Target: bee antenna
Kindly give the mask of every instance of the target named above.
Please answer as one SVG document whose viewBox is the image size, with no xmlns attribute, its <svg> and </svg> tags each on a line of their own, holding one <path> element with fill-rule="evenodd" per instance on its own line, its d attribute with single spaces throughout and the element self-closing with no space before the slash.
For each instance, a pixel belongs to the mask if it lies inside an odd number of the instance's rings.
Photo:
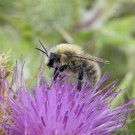
<svg viewBox="0 0 135 135">
<path fill-rule="evenodd" d="M 42 52 L 48 57 L 48 54 L 42 50 L 38 48 L 34 48 Z"/>
<path fill-rule="evenodd" d="M 48 54 L 47 50 L 44 46 L 40 40 L 39 41 L 39 42 L 47 54 Z"/>
</svg>

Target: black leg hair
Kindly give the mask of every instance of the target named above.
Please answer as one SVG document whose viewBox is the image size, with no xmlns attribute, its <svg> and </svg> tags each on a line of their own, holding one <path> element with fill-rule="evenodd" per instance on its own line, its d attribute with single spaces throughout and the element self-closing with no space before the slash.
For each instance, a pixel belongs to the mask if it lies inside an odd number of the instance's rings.
<svg viewBox="0 0 135 135">
<path fill-rule="evenodd" d="M 82 82 L 84 73 L 83 68 L 83 64 L 81 64 L 79 68 L 78 79 L 77 90 L 79 90 L 80 91 L 82 87 Z"/>
<path fill-rule="evenodd" d="M 57 70 L 54 75 L 53 81 L 55 81 L 57 78 L 60 72 L 62 72 L 66 69 L 68 68 L 68 64 L 63 64 L 65 65 L 60 65 L 60 66 Z"/>
<path fill-rule="evenodd" d="M 59 68 L 56 69 L 56 71 L 54 71 L 54 76 L 51 84 L 49 88 L 50 90 L 51 87 L 55 82 L 60 72 L 62 72 L 69 67 L 68 66 L 67 64 L 63 64 L 65 65 L 60 65 Z"/>
<path fill-rule="evenodd" d="M 54 69 L 53 76 L 57 73 L 58 67 L 57 67 Z"/>
</svg>

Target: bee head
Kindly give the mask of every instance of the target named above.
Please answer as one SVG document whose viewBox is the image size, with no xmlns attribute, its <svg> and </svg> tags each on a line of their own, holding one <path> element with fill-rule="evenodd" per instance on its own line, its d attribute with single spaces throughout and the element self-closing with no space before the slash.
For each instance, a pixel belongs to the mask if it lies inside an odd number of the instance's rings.
<svg viewBox="0 0 135 135">
<path fill-rule="evenodd" d="M 48 53 L 48 52 L 44 46 L 41 42 L 39 39 L 39 42 L 41 45 L 43 49 L 44 50 L 37 48 L 36 49 L 44 53 L 47 57 L 48 58 L 47 63 L 48 68 L 49 67 L 54 67 L 52 68 L 59 66 L 60 62 L 60 55 L 59 55 L 54 52 L 52 52 Z"/>
<path fill-rule="evenodd" d="M 48 58 L 47 65 L 49 67 L 57 67 L 59 65 L 60 61 L 60 56 L 53 52 L 51 52 Z"/>
</svg>

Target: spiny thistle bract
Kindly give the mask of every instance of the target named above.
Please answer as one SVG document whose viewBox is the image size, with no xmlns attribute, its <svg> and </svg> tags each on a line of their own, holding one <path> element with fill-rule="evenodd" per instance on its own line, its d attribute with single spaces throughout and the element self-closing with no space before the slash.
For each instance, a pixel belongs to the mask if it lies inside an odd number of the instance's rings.
<svg viewBox="0 0 135 135">
<path fill-rule="evenodd" d="M 84 83 L 81 91 L 76 91 L 76 83 L 69 83 L 67 78 L 63 83 L 59 77 L 55 83 L 49 90 L 46 85 L 45 80 L 39 73 L 38 81 L 37 85 L 33 89 L 31 92 L 25 85 L 23 78 L 23 71 L 20 77 L 18 77 L 17 66 L 14 74 L 13 81 L 16 82 L 16 88 L 15 88 L 3 78 L 1 82 L 3 87 L 7 95 L 6 99 L 1 93 L 0 97 L 1 103 L 0 101 L 0 106 L 3 110 L 5 112 L 5 116 L 1 117 L 2 122 L 1 125 L 4 129 L 6 134 L 13 135 L 73 135 L 108 135 L 112 133 L 116 133 L 118 130 L 122 130 L 127 118 L 127 114 L 131 112 L 134 108 L 131 107 L 134 102 L 133 98 L 129 103 L 120 105 L 120 106 L 114 109 L 110 109 L 112 102 L 115 98 L 121 92 L 114 92 L 117 86 L 117 80 L 109 84 L 105 87 L 101 89 L 101 85 L 109 78 L 110 73 L 105 74 L 100 81 L 95 87 L 91 89 L 87 88 L 86 84 Z M 8 105 L 4 106 L 1 102 L 4 102 Z M 10 89 L 10 93 L 8 92 Z"/>
<path fill-rule="evenodd" d="M 8 64 L 10 56 L 9 55 L 10 51 L 7 53 L 0 53 L 0 91 L 1 95 L 5 97 L 6 99 L 6 95 L 1 83 L 2 78 L 2 74 L 4 73 L 4 77 L 7 78 L 11 71 L 11 66 L 7 66 L 10 64 Z M 1 126 L 0 128 L 0 135 L 4 135 L 4 132 Z M 0 116 L 3 116 L 4 114 L 4 113 L 0 107 Z M 0 122 L 1 124 L 1 120 L 0 118 Z M 3 103 L 2 103 L 3 105 L 5 104 Z"/>
</svg>

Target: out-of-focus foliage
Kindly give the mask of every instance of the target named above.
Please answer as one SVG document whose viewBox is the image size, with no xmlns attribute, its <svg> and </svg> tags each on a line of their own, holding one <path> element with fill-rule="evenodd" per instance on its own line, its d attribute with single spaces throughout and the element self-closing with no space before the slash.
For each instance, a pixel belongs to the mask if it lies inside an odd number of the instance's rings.
<svg viewBox="0 0 135 135">
<path fill-rule="evenodd" d="M 35 47 L 39 47 L 40 45 L 38 41 L 40 39 L 45 45 L 47 49 L 51 48 L 54 45 L 64 42 L 72 43 L 77 44 L 83 48 L 86 52 L 97 56 L 110 61 L 111 65 L 101 65 L 103 73 L 111 70 L 113 71 L 112 80 L 117 77 L 120 81 L 119 88 L 127 88 L 127 93 L 124 93 L 114 101 L 114 106 L 115 106 L 124 99 L 128 100 L 129 97 L 135 97 L 135 42 L 135 0 L 129 0 L 131 1 L 123 0 L 32 0 L 34 1 L 27 0 L 15 1 L 5 0 L 1 0 L 0 3 L 0 52 L 6 52 L 12 49 L 11 54 L 12 64 L 15 64 L 15 61 L 21 58 L 22 54 L 26 62 L 25 75 L 27 79 L 31 78 L 31 74 L 33 75 L 36 71 L 38 67 L 37 66 L 40 61 L 41 53 L 34 49 Z M 46 75 L 50 75 L 52 71 L 46 68 Z"/>
</svg>

